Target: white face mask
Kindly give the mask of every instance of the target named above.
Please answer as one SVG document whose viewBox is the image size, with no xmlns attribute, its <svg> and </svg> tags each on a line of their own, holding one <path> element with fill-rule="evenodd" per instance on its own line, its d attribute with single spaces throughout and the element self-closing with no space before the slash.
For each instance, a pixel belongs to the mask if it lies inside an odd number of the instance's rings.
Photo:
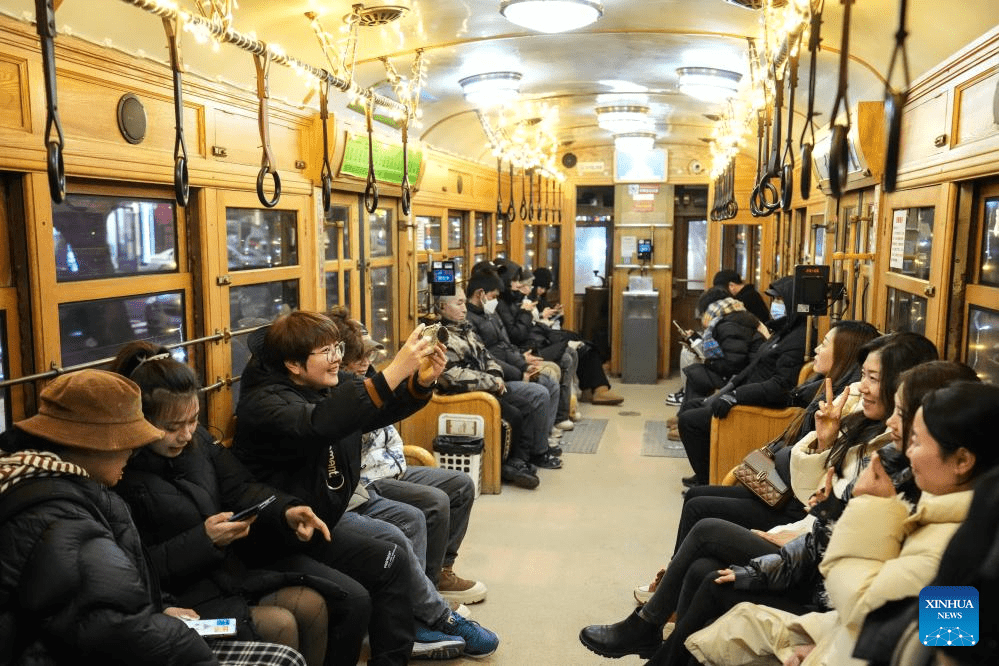
<svg viewBox="0 0 999 666">
<path fill-rule="evenodd" d="M 786 308 L 784 302 L 776 300 L 771 304 L 770 309 L 771 317 L 774 319 L 778 319 L 786 315 Z"/>
<path fill-rule="evenodd" d="M 492 314 L 496 312 L 497 307 L 498 303 L 498 299 L 492 299 L 483 302 L 483 307 L 484 311 L 488 314 Z"/>
</svg>

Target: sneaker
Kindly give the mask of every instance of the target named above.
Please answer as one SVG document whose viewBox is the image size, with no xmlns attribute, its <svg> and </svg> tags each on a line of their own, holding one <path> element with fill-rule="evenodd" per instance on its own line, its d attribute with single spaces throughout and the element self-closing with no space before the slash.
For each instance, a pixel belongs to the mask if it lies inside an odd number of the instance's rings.
<svg viewBox="0 0 999 666">
<path fill-rule="evenodd" d="M 428 628 L 417 622 L 415 626 L 414 644 L 411 654 L 412 659 L 426 659 L 441 660 L 457 658 L 465 652 L 466 642 L 461 636 L 446 633 Z M 455 617 L 454 613 L 448 613 L 448 617 Z"/>
<path fill-rule="evenodd" d="M 508 461 L 503 463 L 501 467 L 501 476 L 502 480 L 523 488 L 530 489 L 536 488 L 539 484 L 539 478 L 531 469 L 528 462 L 511 457 Z"/>
<path fill-rule="evenodd" d="M 452 612 L 456 613 L 463 617 L 467 619 L 470 618 L 471 614 L 470 610 L 465 604 L 445 599 L 447 601 L 449 608 Z"/>
<path fill-rule="evenodd" d="M 463 639 L 465 644 L 464 655 L 470 657 L 485 657 L 495 652 L 498 646 L 498 636 L 474 621 L 465 619 L 453 613 L 449 613 L 446 617 L 439 622 L 437 626 L 438 630 L 449 635 L 459 636 Z"/>
<path fill-rule="evenodd" d="M 639 604 L 645 604 L 651 598 L 658 587 L 665 573 L 665 569 L 660 569 L 655 578 L 651 583 L 634 588 L 634 597 Z"/>
<path fill-rule="evenodd" d="M 553 427 L 549 434 L 549 440 L 554 439 L 560 439 L 563 435 L 563 431 L 557 428 L 558 427 Z"/>
<path fill-rule="evenodd" d="M 562 448 L 559 445 L 550 443 L 548 453 L 554 456 L 561 456 L 563 452 Z"/>
<path fill-rule="evenodd" d="M 559 457 L 548 452 L 545 453 L 533 455 L 530 460 L 531 464 L 544 469 L 560 469 L 562 466 L 562 462 Z"/>
<path fill-rule="evenodd" d="M 555 424 L 555 428 L 561 431 L 572 431 L 575 427 L 573 422 L 570 418 L 562 421 Z"/>
<path fill-rule="evenodd" d="M 667 395 L 665 402 L 668 405 L 675 406 L 679 406 L 682 404 L 684 396 L 684 391 L 683 390 L 673 393 Z"/>
<path fill-rule="evenodd" d="M 458 602 L 462 604 L 470 604 L 480 602 L 486 598 L 487 590 L 486 586 L 478 581 L 463 579 L 454 572 L 452 567 L 444 567 L 441 571 L 440 579 L 436 588 L 441 596 L 450 602 Z M 468 617 L 466 614 L 461 617 Z"/>
<path fill-rule="evenodd" d="M 699 485 L 698 480 L 696 474 L 681 478 L 682 484 L 686 487 L 693 487 Z"/>
</svg>

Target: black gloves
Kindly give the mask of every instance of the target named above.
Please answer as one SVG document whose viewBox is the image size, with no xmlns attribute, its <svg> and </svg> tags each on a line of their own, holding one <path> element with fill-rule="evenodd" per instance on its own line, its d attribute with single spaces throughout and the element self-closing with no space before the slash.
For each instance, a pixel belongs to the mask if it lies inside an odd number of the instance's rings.
<svg viewBox="0 0 999 666">
<path fill-rule="evenodd" d="M 737 399 L 735 395 L 731 393 L 725 393 L 718 396 L 716 400 L 714 400 L 711 406 L 713 416 L 723 420 L 726 417 L 733 406 L 737 404 Z"/>
</svg>

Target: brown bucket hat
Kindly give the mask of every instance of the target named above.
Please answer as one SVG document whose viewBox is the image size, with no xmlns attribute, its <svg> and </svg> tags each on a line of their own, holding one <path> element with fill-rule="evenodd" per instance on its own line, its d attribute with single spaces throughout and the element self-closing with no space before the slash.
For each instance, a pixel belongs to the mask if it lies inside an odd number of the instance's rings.
<svg viewBox="0 0 999 666">
<path fill-rule="evenodd" d="M 20 430 L 67 447 L 101 451 L 117 451 L 134 449 L 163 438 L 166 434 L 143 418 L 140 389 L 137 384 L 119 374 L 102 370 L 86 369 L 56 377 L 40 392 L 40 406 L 36 415 L 15 424 Z"/>
</svg>

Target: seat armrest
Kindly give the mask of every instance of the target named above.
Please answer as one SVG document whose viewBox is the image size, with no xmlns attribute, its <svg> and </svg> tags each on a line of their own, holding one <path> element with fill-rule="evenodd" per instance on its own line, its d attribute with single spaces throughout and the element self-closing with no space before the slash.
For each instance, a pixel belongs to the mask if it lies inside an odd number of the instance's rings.
<svg viewBox="0 0 999 666">
<path fill-rule="evenodd" d="M 404 445 L 403 450 L 407 465 L 412 466 L 439 467 L 432 453 L 421 447 L 412 445 Z"/>
</svg>

